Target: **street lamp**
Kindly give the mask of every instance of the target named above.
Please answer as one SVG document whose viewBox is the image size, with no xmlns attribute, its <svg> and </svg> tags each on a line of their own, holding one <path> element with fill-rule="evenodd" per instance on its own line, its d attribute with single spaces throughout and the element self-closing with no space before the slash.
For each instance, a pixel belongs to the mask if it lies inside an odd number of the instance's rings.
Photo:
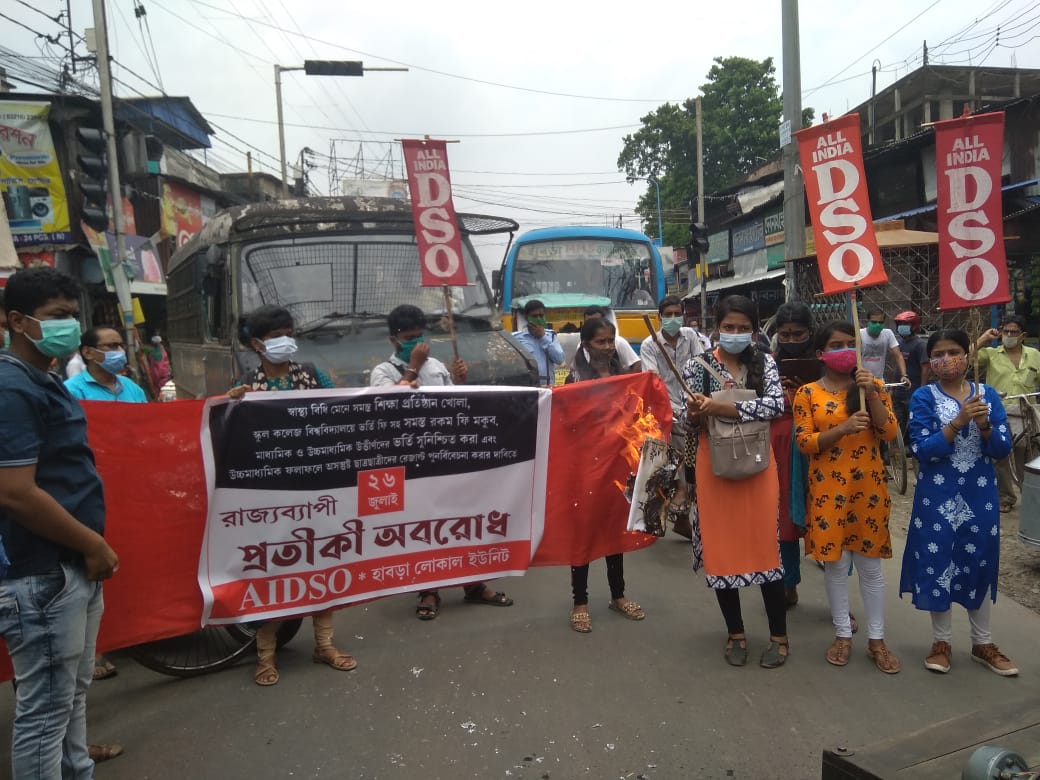
<svg viewBox="0 0 1040 780">
<path fill-rule="evenodd" d="M 659 247 L 663 246 L 663 225 L 660 188 L 658 178 L 652 174 L 647 177 L 640 177 L 630 176 L 626 178 L 630 184 L 637 180 L 646 181 L 654 186 L 656 191 L 657 211 L 658 235 L 655 241 L 655 245 Z"/>
<path fill-rule="evenodd" d="M 393 67 L 364 68 L 362 61 L 305 60 L 303 66 L 282 66 L 275 63 L 274 67 L 281 174 L 283 198 L 290 196 L 287 178 L 287 168 L 281 87 L 281 72 L 304 70 L 307 75 L 336 76 L 363 76 L 366 71 L 407 71 L 409 68 Z"/>
</svg>

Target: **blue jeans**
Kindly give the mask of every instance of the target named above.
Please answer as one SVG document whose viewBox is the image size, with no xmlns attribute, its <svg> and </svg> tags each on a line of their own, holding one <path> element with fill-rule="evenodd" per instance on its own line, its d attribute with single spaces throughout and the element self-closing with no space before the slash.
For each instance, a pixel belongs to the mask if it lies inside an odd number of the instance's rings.
<svg viewBox="0 0 1040 780">
<path fill-rule="evenodd" d="M 15 672 L 16 700 L 12 747 L 13 776 L 19 780 L 92 780 L 94 765 L 88 754 L 86 731 L 86 696 L 92 677 L 96 639 L 103 608 L 102 585 L 87 580 L 82 564 L 64 563 L 47 573 L 0 581 L 0 634 L 6 641 Z"/>
</svg>

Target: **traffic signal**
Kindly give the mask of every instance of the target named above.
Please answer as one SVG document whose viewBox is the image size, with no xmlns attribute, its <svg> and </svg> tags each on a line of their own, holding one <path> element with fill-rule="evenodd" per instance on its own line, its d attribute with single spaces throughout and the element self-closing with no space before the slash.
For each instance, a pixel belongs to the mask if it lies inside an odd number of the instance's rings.
<svg viewBox="0 0 1040 780">
<path fill-rule="evenodd" d="M 76 129 L 78 178 L 79 187 L 82 197 L 80 212 L 81 220 L 95 231 L 102 232 L 107 231 L 109 223 L 108 209 L 108 190 L 107 186 L 108 170 L 107 141 L 103 130 L 89 126 L 81 126 Z"/>
<path fill-rule="evenodd" d="M 688 252 L 691 262 L 696 262 L 695 254 L 699 256 L 707 253 L 709 249 L 708 229 L 705 224 L 697 221 L 697 214 L 695 204 L 692 200 L 690 203 L 690 240 L 688 246 Z"/>
<path fill-rule="evenodd" d="M 304 71 L 307 75 L 330 76 L 364 76 L 363 62 L 359 61 L 338 61 L 316 60 L 304 60 Z"/>
</svg>

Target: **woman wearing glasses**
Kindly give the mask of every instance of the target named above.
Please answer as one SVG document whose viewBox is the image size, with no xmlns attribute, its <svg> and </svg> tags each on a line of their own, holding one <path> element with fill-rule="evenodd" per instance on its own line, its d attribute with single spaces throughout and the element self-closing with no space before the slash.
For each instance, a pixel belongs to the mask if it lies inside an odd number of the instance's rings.
<svg viewBox="0 0 1040 780">
<path fill-rule="evenodd" d="M 714 589 L 728 632 L 724 655 L 729 664 L 740 667 L 747 663 L 748 651 L 740 603 L 740 587 L 760 585 L 771 636 L 759 664 L 767 669 L 783 665 L 788 654 L 784 581 L 778 546 L 777 513 L 779 489 L 775 457 L 765 470 L 739 481 L 714 476 L 707 442 L 706 419 L 714 416 L 749 421 L 774 419 L 784 412 L 784 397 L 774 357 L 753 345 L 759 322 L 756 305 L 746 297 L 733 295 L 721 300 L 714 313 L 719 333 L 719 346 L 702 357 L 712 369 L 708 370 L 695 358 L 687 362 L 683 370 L 684 380 L 695 393 L 687 399 L 687 416 L 691 433 L 688 437 L 686 464 L 695 464 L 695 489 L 698 511 L 693 530 L 694 569 L 704 566 L 708 586 Z M 727 402 L 712 398 L 712 392 L 738 387 L 753 389 L 758 397 L 749 401 Z"/>
</svg>

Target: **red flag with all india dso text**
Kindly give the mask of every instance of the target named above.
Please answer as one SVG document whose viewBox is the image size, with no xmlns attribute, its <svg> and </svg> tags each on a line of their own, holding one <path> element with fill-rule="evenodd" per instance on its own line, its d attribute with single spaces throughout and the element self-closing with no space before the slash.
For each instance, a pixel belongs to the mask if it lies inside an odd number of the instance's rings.
<svg viewBox="0 0 1040 780">
<path fill-rule="evenodd" d="M 422 286 L 467 285 L 460 232 L 453 203 L 445 140 L 404 139 L 402 144 L 412 206 L 412 210 L 420 262 Z"/>
<path fill-rule="evenodd" d="M 1011 300 L 1004 244 L 1001 180 L 1003 145 L 1004 112 L 995 112 L 940 122 L 935 124 L 939 254 L 939 309 L 946 310 L 1005 303 Z"/>
<path fill-rule="evenodd" d="M 862 156 L 858 114 L 853 113 L 823 124 L 802 130 L 796 133 L 824 294 L 842 293 L 856 288 L 888 283 L 873 226 Z"/>
</svg>

